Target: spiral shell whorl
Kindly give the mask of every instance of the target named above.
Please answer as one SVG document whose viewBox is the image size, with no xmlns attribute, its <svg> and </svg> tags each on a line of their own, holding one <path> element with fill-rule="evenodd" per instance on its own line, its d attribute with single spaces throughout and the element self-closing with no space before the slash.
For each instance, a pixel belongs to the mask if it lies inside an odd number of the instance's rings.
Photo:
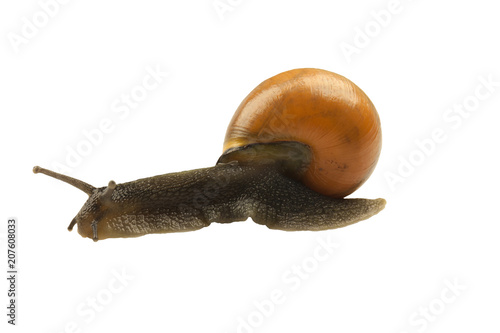
<svg viewBox="0 0 500 333">
<path fill-rule="evenodd" d="M 305 185 L 322 194 L 339 198 L 349 195 L 365 182 L 372 172 L 377 162 L 381 148 L 381 131 L 378 113 L 369 98 L 354 83 L 340 75 L 328 71 L 317 69 L 305 68 L 287 71 L 270 78 L 258 85 L 241 103 L 229 124 L 224 143 L 224 151 L 249 144 L 285 141 L 297 141 L 308 145 L 312 151 L 312 158 L 307 171 L 301 176 L 301 180 Z"/>
</svg>

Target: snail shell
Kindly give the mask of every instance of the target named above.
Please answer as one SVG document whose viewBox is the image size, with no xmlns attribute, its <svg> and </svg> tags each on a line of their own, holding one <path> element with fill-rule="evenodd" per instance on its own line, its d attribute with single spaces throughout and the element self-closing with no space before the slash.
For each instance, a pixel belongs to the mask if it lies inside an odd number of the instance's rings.
<svg viewBox="0 0 500 333">
<path fill-rule="evenodd" d="M 300 178 L 305 185 L 317 192 L 331 197 L 342 198 L 352 193 L 366 181 L 374 169 L 381 151 L 381 128 L 378 114 L 373 104 L 363 91 L 351 81 L 340 75 L 321 69 L 306 68 L 287 71 L 266 80 L 256 87 L 242 102 L 235 113 L 228 127 L 223 148 L 225 152 L 251 144 L 290 141 L 301 142 L 311 149 L 311 157 L 307 168 Z"/>
</svg>

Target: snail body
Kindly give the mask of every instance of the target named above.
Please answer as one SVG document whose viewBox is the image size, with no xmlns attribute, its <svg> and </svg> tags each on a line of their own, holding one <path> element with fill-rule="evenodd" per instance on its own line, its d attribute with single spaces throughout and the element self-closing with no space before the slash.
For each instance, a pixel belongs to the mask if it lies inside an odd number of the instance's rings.
<svg viewBox="0 0 500 333">
<path fill-rule="evenodd" d="M 88 194 L 89 198 L 69 226 L 70 231 L 76 223 L 80 235 L 97 240 L 119 237 L 136 237 L 146 234 L 191 231 L 206 227 L 212 222 L 227 223 L 246 220 L 249 216 L 257 223 L 275 229 L 291 231 L 302 230 L 322 230 L 342 227 L 368 218 L 384 208 L 385 199 L 344 199 L 364 182 L 372 172 L 379 157 L 381 146 L 381 134 L 379 117 L 371 101 L 354 83 L 337 74 L 317 69 L 296 69 L 276 75 L 257 86 L 242 102 L 229 124 L 224 143 L 223 152 L 216 165 L 212 167 L 155 176 L 121 184 L 110 182 L 107 187 L 96 188 L 79 180 L 38 167 L 33 168 L 34 173 L 43 173 L 71 184 Z"/>
</svg>

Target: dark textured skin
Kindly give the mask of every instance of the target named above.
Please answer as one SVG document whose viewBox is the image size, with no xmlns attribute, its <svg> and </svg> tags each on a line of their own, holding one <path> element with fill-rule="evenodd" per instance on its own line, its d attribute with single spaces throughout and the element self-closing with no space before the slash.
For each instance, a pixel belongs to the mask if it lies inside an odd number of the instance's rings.
<svg viewBox="0 0 500 333">
<path fill-rule="evenodd" d="M 74 220 L 78 226 L 78 232 L 83 236 L 98 240 L 117 237 L 135 237 L 151 233 L 165 233 L 197 230 L 207 226 L 212 222 L 226 223 L 246 220 L 249 216 L 257 223 L 276 229 L 291 231 L 300 230 L 322 230 L 342 227 L 366 219 L 382 210 L 385 205 L 385 199 L 333 199 L 314 192 L 300 183 L 285 176 L 273 165 L 241 166 L 238 162 L 220 163 L 213 167 L 156 176 L 117 185 L 110 198 L 102 198 L 105 187 L 95 189 Z M 92 223 L 97 223 L 97 239 L 92 229 Z"/>
</svg>

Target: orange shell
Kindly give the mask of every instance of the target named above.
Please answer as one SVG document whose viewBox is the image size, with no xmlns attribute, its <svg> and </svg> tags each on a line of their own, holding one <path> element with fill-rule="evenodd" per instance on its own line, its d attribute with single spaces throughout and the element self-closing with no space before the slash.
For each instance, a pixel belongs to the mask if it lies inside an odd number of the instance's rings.
<svg viewBox="0 0 500 333">
<path fill-rule="evenodd" d="M 349 195 L 365 182 L 375 168 L 381 149 L 381 130 L 379 116 L 373 104 L 361 89 L 345 77 L 325 70 L 305 68 L 286 71 L 266 80 L 256 87 L 241 103 L 229 124 L 224 143 L 223 151 L 253 143 L 263 143 L 281 141 L 297 141 L 308 145 L 312 151 L 312 158 L 308 169 L 301 179 L 306 186 L 322 194 L 339 198 Z"/>
</svg>

